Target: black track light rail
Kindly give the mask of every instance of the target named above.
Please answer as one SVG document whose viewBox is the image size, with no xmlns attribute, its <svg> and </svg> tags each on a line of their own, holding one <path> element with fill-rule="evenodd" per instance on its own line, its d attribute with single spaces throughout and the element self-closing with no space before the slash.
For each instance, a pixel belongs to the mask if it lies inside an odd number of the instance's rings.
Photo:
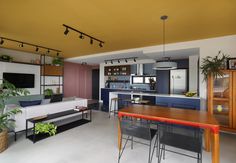
<svg viewBox="0 0 236 163">
<path fill-rule="evenodd" d="M 127 58 L 120 58 L 114 59 L 104 60 L 104 61 L 106 65 L 109 61 L 112 65 L 113 63 L 113 61 L 117 61 L 119 63 L 122 61 L 120 60 L 124 60 L 127 64 L 128 60 L 134 60 L 132 61 L 136 62 L 136 59 L 139 57 L 129 57 Z"/>
<path fill-rule="evenodd" d="M 93 40 L 95 40 L 99 42 L 104 44 L 105 42 L 92 36 L 78 30 L 65 24 L 62 25 L 68 29 L 70 29 L 76 32 L 88 37 Z"/>
<path fill-rule="evenodd" d="M 48 50 L 58 52 L 56 53 L 60 53 L 62 51 L 55 49 L 46 47 L 39 45 L 34 44 L 22 41 L 19 41 L 17 40 L 4 37 L 0 37 L 0 39 L 5 40 L 16 42 L 21 44 L 22 45 L 27 45 L 35 47 L 36 49 L 41 48 L 42 49 L 46 49 L 48 52 Z"/>
</svg>

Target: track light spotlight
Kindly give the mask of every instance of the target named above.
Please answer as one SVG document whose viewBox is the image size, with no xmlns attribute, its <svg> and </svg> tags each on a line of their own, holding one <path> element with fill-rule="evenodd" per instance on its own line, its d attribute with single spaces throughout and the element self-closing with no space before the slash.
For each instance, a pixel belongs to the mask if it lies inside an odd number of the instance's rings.
<svg viewBox="0 0 236 163">
<path fill-rule="evenodd" d="M 48 49 L 47 53 L 50 53 L 50 50 Z"/>
<path fill-rule="evenodd" d="M 118 58 L 118 63 L 120 63 L 120 60 Z"/>
<path fill-rule="evenodd" d="M 64 33 L 66 36 L 69 32 L 69 31 L 67 27 L 66 30 L 65 29 Z"/>
<path fill-rule="evenodd" d="M 100 47 L 103 47 L 103 45 L 101 41 L 99 44 Z"/>
<path fill-rule="evenodd" d="M 136 62 L 136 59 L 134 57 L 134 62 Z"/>
<path fill-rule="evenodd" d="M 57 58 L 59 56 L 59 52 L 57 52 Z"/>
<path fill-rule="evenodd" d="M 91 37 L 90 42 L 91 46 L 93 43 L 93 39 Z"/>
<path fill-rule="evenodd" d="M 79 37 L 80 39 L 84 39 L 84 37 L 82 33 L 81 33 Z"/>
<path fill-rule="evenodd" d="M 111 64 L 113 64 L 113 61 L 111 59 Z"/>
<path fill-rule="evenodd" d="M 4 42 L 5 41 L 1 38 L 0 44 L 2 45 Z"/>
<path fill-rule="evenodd" d="M 126 64 L 128 61 L 126 58 L 125 60 Z"/>
<path fill-rule="evenodd" d="M 37 45 L 35 51 L 38 52 L 39 51 L 39 47 L 38 49 Z"/>
<path fill-rule="evenodd" d="M 105 61 L 105 64 L 107 64 L 107 61 Z"/>
<path fill-rule="evenodd" d="M 22 43 L 18 46 L 23 47 L 24 47 L 24 44 Z"/>
</svg>

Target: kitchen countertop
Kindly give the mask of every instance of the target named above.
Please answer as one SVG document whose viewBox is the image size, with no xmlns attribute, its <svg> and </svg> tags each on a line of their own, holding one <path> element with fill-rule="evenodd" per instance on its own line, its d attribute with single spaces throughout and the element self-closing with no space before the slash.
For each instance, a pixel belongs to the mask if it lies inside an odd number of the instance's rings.
<svg viewBox="0 0 236 163">
<path fill-rule="evenodd" d="M 120 91 L 116 91 L 114 92 L 110 92 L 110 94 L 125 94 L 129 95 L 133 94 L 134 95 L 147 96 L 151 96 L 162 97 L 166 97 L 179 98 L 194 99 L 199 99 L 201 98 L 197 96 L 189 97 L 184 96 L 186 95 L 172 94 L 163 94 L 153 93 L 137 92 L 128 92 L 122 91 L 124 92 Z"/>
</svg>

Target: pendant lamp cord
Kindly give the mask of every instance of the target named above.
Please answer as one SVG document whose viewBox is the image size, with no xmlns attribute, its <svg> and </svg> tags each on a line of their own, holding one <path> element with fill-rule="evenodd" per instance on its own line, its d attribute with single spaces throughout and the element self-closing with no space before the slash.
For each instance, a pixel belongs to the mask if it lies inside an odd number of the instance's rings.
<svg viewBox="0 0 236 163">
<path fill-rule="evenodd" d="M 165 19 L 163 19 L 163 58 L 165 58 Z"/>
</svg>

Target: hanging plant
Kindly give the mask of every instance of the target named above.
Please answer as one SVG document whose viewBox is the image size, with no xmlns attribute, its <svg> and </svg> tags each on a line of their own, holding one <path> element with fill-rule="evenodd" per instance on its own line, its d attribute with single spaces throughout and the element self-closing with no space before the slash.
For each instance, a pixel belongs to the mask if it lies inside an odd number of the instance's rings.
<svg viewBox="0 0 236 163">
<path fill-rule="evenodd" d="M 52 61 L 52 64 L 56 66 L 63 66 L 63 59 L 59 57 L 54 57 Z"/>
<path fill-rule="evenodd" d="M 202 63 L 200 67 L 202 70 L 202 72 L 201 72 L 204 76 L 204 80 L 207 80 L 208 75 L 211 74 L 215 79 L 218 76 L 223 76 L 224 74 L 221 70 L 225 69 L 226 68 L 226 64 L 227 60 L 229 57 L 228 55 L 224 54 L 220 51 L 219 51 L 217 56 L 213 57 L 208 56 L 204 58 L 203 59 Z"/>
</svg>

